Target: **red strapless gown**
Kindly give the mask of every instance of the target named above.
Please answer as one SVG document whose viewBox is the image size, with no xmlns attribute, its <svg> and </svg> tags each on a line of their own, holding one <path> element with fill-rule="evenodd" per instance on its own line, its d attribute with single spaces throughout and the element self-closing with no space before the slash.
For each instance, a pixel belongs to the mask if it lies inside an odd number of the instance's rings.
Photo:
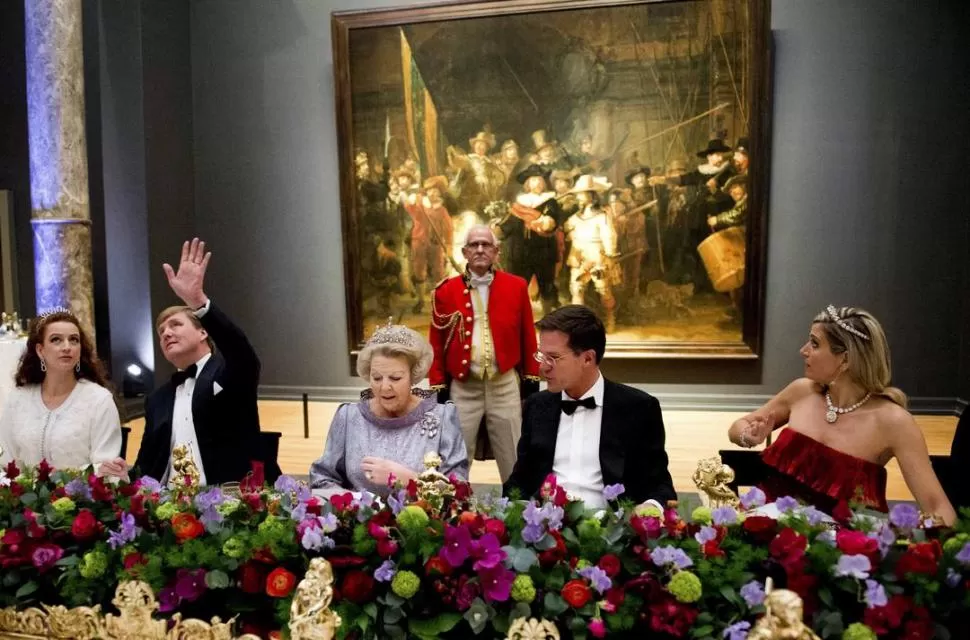
<svg viewBox="0 0 970 640">
<path fill-rule="evenodd" d="M 854 502 L 882 512 L 888 512 L 886 497 L 887 474 L 884 467 L 836 450 L 789 427 L 779 433 L 775 442 L 762 452 L 762 459 L 767 467 L 768 475 L 760 486 L 766 494 L 769 501 L 785 496 L 791 496 L 830 514 L 839 501 Z"/>
</svg>

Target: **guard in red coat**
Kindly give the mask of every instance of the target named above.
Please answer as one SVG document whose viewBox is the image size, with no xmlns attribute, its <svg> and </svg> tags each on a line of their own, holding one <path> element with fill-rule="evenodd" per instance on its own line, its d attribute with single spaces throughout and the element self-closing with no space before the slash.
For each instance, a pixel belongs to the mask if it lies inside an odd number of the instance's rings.
<svg viewBox="0 0 970 640">
<path fill-rule="evenodd" d="M 434 350 L 434 361 L 428 377 L 431 387 L 439 392 L 439 399 L 449 398 L 456 404 L 470 461 L 479 449 L 479 459 L 484 459 L 478 438 L 483 416 L 489 445 L 496 459 L 503 483 L 509 476 L 514 466 L 517 446 L 521 431 L 521 402 L 528 395 L 539 390 L 539 364 L 535 357 L 537 346 L 533 314 L 525 279 L 492 267 L 498 253 L 498 241 L 489 226 L 477 225 L 468 232 L 463 250 L 468 265 L 464 274 L 446 279 L 436 287 L 433 300 L 430 342 Z"/>
</svg>

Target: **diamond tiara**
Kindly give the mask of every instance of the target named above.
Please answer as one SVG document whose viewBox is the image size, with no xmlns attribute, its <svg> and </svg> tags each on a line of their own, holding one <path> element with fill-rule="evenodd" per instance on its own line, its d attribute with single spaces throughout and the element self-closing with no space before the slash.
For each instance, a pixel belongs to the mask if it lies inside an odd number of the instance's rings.
<svg viewBox="0 0 970 640">
<path fill-rule="evenodd" d="M 855 328 L 850 325 L 843 319 L 839 315 L 834 305 L 827 305 L 826 312 L 835 323 L 845 330 L 865 340 L 871 340 L 870 336 Z"/>
<path fill-rule="evenodd" d="M 43 319 L 51 315 L 60 313 L 64 313 L 74 315 L 70 310 L 64 307 L 60 306 L 49 308 L 38 315 L 38 319 Z"/>
<path fill-rule="evenodd" d="M 388 318 L 387 324 L 378 328 L 368 341 L 367 345 L 393 344 L 397 344 L 408 347 L 414 347 L 415 344 L 412 333 L 405 326 L 392 324 L 392 319 Z"/>
</svg>

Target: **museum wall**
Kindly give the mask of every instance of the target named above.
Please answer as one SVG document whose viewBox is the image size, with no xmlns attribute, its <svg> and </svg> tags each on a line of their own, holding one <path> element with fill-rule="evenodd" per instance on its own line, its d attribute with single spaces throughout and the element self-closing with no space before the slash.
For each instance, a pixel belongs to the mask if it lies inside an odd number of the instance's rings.
<svg viewBox="0 0 970 640">
<path fill-rule="evenodd" d="M 667 405 L 745 406 L 758 401 L 801 373 L 799 353 L 811 317 L 828 302 L 866 307 L 884 322 L 893 350 L 897 384 L 928 408 L 952 406 L 954 396 L 970 397 L 966 290 L 968 283 L 968 207 L 963 140 L 968 140 L 967 63 L 958 48 L 967 12 L 948 3 L 775 0 L 772 6 L 774 81 L 767 296 L 763 358 L 757 364 L 630 360 L 605 363 L 608 376 L 638 384 L 665 399 Z M 246 329 L 262 357 L 264 390 L 271 394 L 309 393 L 321 397 L 345 397 L 361 383 L 350 376 L 346 330 L 329 13 L 358 6 L 351 2 L 199 0 L 191 3 L 192 80 L 196 222 L 199 234 L 211 240 L 216 253 L 208 289 Z"/>
</svg>

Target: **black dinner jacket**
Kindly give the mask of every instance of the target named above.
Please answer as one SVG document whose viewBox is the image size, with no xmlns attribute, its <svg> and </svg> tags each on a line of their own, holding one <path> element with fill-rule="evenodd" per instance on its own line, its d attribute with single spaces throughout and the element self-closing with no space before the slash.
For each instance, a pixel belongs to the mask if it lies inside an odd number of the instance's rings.
<svg viewBox="0 0 970 640">
<path fill-rule="evenodd" d="M 258 357 L 245 335 L 215 304 L 210 302 L 210 309 L 199 319 L 217 348 L 196 378 L 192 401 L 192 415 L 207 484 L 212 485 L 242 480 L 251 468 L 251 461 L 259 458 L 257 446 L 260 430 L 257 403 L 257 391 L 261 367 Z M 175 396 L 175 388 L 170 379 L 145 399 L 145 431 L 135 465 L 144 474 L 160 480 L 169 464 Z M 216 394 L 216 382 L 222 389 Z"/>
<path fill-rule="evenodd" d="M 626 497 L 639 503 L 652 498 L 662 505 L 677 498 L 668 469 L 668 457 L 665 450 L 665 432 L 660 406 L 656 398 L 640 390 L 604 379 L 604 387 L 599 456 L 604 485 L 623 483 Z M 523 498 L 534 496 L 548 474 L 552 472 L 561 413 L 561 394 L 544 391 L 528 397 L 523 409 L 521 438 L 518 445 L 518 456 L 512 474 L 502 488 L 506 496 L 513 488 L 518 489 Z"/>
</svg>

